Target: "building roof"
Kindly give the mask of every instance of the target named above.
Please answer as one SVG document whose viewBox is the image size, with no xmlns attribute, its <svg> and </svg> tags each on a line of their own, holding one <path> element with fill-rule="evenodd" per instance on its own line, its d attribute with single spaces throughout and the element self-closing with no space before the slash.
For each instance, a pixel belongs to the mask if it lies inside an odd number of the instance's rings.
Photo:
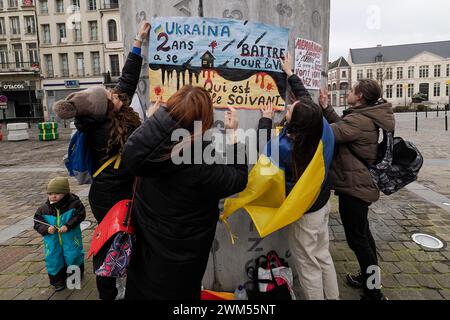
<svg viewBox="0 0 450 320">
<path fill-rule="evenodd" d="M 349 65 L 345 58 L 344 57 L 340 57 L 340 58 L 333 62 L 329 64 L 329 68 L 327 69 L 331 70 L 340 67 L 349 67 Z"/>
<path fill-rule="evenodd" d="M 450 58 L 450 41 L 441 41 L 439 42 L 422 43 L 391 46 L 379 46 L 370 48 L 350 49 L 350 53 L 351 59 L 354 64 L 368 64 L 376 62 L 376 57 L 381 54 L 383 62 L 407 61 L 417 55 L 424 52 L 429 52 L 445 58 Z"/>
</svg>

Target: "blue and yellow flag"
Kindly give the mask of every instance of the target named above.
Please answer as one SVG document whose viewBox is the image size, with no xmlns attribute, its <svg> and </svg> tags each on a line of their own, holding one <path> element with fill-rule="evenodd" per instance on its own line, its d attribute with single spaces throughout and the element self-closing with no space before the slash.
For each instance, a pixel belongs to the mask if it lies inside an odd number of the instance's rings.
<svg viewBox="0 0 450 320">
<path fill-rule="evenodd" d="M 282 144 L 289 143 L 285 130 L 266 147 L 266 151 L 260 158 L 250 173 L 247 188 L 235 198 L 226 199 L 221 220 L 227 225 L 227 218 L 239 209 L 244 208 L 252 219 L 261 237 L 265 237 L 276 231 L 285 227 L 301 218 L 315 203 L 327 178 L 328 172 L 333 159 L 335 141 L 333 131 L 328 123 L 324 118 L 323 134 L 315 155 L 309 165 L 288 196 L 286 198 L 286 190 L 285 171 L 280 165 L 280 151 Z"/>
</svg>

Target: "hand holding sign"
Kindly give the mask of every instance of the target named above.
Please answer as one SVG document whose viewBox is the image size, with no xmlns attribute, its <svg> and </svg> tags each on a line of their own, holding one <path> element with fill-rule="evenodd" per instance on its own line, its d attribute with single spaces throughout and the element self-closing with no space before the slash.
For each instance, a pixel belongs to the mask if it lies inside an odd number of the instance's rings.
<svg viewBox="0 0 450 320">
<path fill-rule="evenodd" d="M 273 120 L 274 116 L 274 111 L 273 106 L 271 102 L 269 102 L 269 103 L 261 108 L 262 116 L 263 118 L 267 118 Z"/>
<path fill-rule="evenodd" d="M 230 106 L 228 108 L 230 111 L 225 112 L 225 127 L 226 129 L 235 130 L 238 128 L 239 122 L 237 111 L 236 109 Z"/>
<path fill-rule="evenodd" d="M 328 106 L 329 102 L 328 91 L 326 88 L 322 88 L 320 91 L 319 103 L 321 107 L 325 110 Z"/>
<path fill-rule="evenodd" d="M 139 33 L 140 38 L 143 39 L 148 39 L 149 33 L 151 29 L 151 24 L 149 22 L 145 22 L 141 25 L 138 35 Z"/>
<path fill-rule="evenodd" d="M 229 111 L 225 112 L 225 127 L 227 130 L 227 134 L 229 134 L 228 138 L 227 136 L 228 143 L 235 144 L 237 143 L 236 129 L 238 128 L 239 123 L 237 111 L 236 109 L 230 106 L 228 106 Z"/>
<path fill-rule="evenodd" d="M 150 107 L 148 109 L 146 114 L 148 118 L 152 117 L 156 111 L 160 108 L 161 104 L 161 100 L 162 100 L 161 96 L 158 96 L 157 99 L 154 104 Z"/>
<path fill-rule="evenodd" d="M 292 67 L 292 59 L 290 55 L 288 53 L 284 59 L 282 57 L 280 60 L 282 69 L 286 74 L 288 78 L 292 76 L 293 74 Z"/>
</svg>

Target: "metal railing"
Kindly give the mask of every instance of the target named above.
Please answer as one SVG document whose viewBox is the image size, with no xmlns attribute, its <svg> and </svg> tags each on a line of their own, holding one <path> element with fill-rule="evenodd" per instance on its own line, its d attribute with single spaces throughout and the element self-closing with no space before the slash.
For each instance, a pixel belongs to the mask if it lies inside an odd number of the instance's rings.
<svg viewBox="0 0 450 320">
<path fill-rule="evenodd" d="M 108 0 L 103 0 L 103 4 L 102 9 L 117 9 L 119 8 L 119 4 L 118 0 L 114 1 L 113 0 L 107 1 Z"/>
<path fill-rule="evenodd" d="M 40 63 L 38 62 L 0 62 L 0 73 L 11 72 L 40 72 Z"/>
</svg>

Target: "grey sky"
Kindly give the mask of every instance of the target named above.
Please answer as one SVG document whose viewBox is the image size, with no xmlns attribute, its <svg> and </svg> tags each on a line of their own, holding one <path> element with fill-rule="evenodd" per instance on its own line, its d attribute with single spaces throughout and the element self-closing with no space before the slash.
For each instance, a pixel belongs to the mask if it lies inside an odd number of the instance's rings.
<svg viewBox="0 0 450 320">
<path fill-rule="evenodd" d="M 347 59 L 350 48 L 358 48 L 373 47 L 379 44 L 390 45 L 437 41 L 450 40 L 450 0 L 444 0 L 342 0 L 331 0 L 331 22 L 330 45 L 330 61 L 334 61 L 342 55 Z"/>
</svg>

